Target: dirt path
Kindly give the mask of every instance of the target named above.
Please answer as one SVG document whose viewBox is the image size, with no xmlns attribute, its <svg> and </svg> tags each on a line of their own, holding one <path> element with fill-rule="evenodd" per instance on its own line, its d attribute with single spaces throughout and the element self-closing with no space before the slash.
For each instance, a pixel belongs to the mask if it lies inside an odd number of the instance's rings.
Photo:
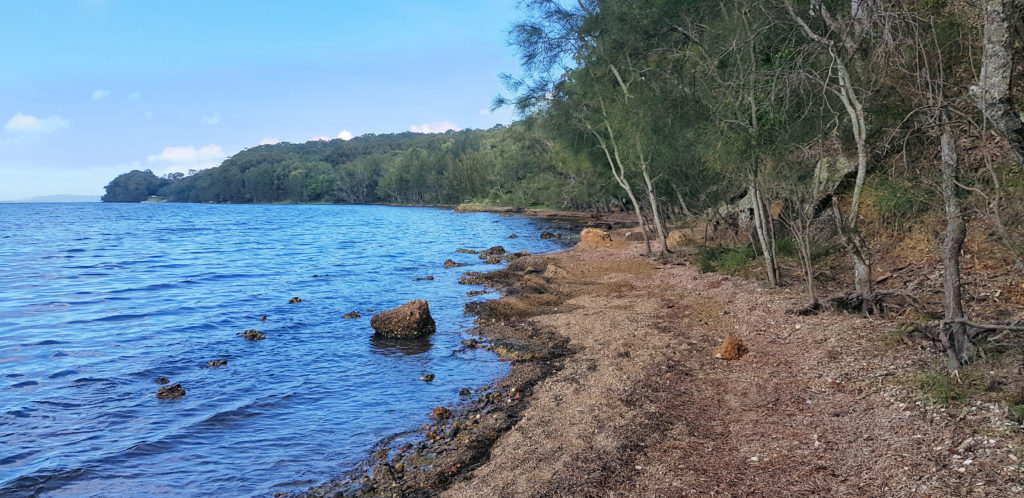
<svg viewBox="0 0 1024 498">
<path fill-rule="evenodd" d="M 549 313 L 530 318 L 537 325 L 566 337 L 573 353 L 565 358 L 563 368 L 534 386 L 522 418 L 493 446 L 488 460 L 446 491 L 449 496 L 527 496 L 854 495 L 1007 496 L 1024 494 L 1020 429 L 1009 426 L 998 404 L 981 404 L 956 410 L 916 404 L 912 379 L 935 355 L 907 345 L 887 346 L 879 339 L 894 323 L 837 315 L 798 317 L 785 312 L 800 305 L 799 297 L 785 291 L 765 291 L 754 283 L 713 274 L 701 274 L 687 266 L 658 266 L 621 246 L 609 249 L 578 250 L 548 257 L 547 284 L 573 297 Z M 712 352 L 729 333 L 747 343 L 750 353 L 737 362 L 712 359 Z"/>
</svg>

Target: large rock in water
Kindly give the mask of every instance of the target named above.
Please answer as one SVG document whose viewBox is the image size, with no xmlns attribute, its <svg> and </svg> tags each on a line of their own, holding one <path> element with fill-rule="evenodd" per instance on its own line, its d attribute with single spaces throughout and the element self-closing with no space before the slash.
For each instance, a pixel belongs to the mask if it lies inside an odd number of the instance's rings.
<svg viewBox="0 0 1024 498">
<path fill-rule="evenodd" d="M 427 301 L 417 299 L 391 310 L 384 311 L 371 317 L 371 326 L 377 334 L 384 337 L 400 339 L 420 337 L 435 332 L 436 325 L 430 313 Z"/>
</svg>

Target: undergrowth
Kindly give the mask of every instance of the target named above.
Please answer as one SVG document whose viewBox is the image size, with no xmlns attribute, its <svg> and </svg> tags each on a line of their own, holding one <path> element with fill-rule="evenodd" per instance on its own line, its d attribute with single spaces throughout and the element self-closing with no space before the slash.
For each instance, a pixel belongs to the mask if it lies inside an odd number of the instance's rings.
<svg viewBox="0 0 1024 498">
<path fill-rule="evenodd" d="M 756 257 L 754 249 L 749 246 L 721 247 L 713 247 L 707 246 L 699 248 L 694 261 L 699 270 L 703 273 L 716 272 L 734 275 L 742 273 Z"/>
</svg>

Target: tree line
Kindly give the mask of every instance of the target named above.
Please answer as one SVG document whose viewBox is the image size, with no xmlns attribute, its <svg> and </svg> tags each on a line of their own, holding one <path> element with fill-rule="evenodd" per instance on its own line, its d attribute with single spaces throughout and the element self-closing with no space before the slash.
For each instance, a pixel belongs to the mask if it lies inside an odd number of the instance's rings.
<svg viewBox="0 0 1024 498">
<path fill-rule="evenodd" d="M 105 202 L 141 202 L 153 196 L 171 202 L 258 203 L 385 203 L 407 205 L 449 205 L 471 202 L 509 206 L 543 205 L 558 209 L 621 209 L 621 195 L 610 187 L 606 172 L 590 166 L 585 153 L 546 138 L 539 127 L 522 122 L 486 130 L 451 131 L 443 134 L 400 133 L 363 135 L 349 140 L 313 141 L 299 144 L 285 143 L 248 148 L 224 161 L 220 166 L 186 175 L 177 172 L 160 178 L 150 171 L 134 171 L 118 176 L 106 186 Z"/>
<path fill-rule="evenodd" d="M 108 184 L 105 200 L 135 202 L 152 195 L 178 202 L 295 202 L 451 204 L 473 201 L 512 206 L 543 206 L 565 209 L 615 209 L 630 212 L 643 229 L 649 252 L 668 252 L 668 228 L 676 222 L 740 219 L 770 285 L 781 284 L 777 247 L 782 236 L 796 243 L 808 299 L 817 304 L 814 246 L 832 244 L 848 259 L 850 291 L 840 301 L 865 313 L 877 312 L 894 294 L 875 290 L 872 234 L 864 228 L 870 203 L 895 232 L 929 212 L 945 221 L 939 239 L 944 287 L 944 316 L 938 329 L 952 369 L 974 358 L 974 336 L 1000 324 L 978 324 L 964 313 L 959 259 L 968 230 L 987 231 L 1020 261 L 1024 256 L 1024 21 L 1021 0 L 523 0 L 524 18 L 509 30 L 522 70 L 503 76 L 509 91 L 493 105 L 515 107 L 523 119 L 510 127 L 431 134 L 366 135 L 352 140 L 259 146 L 240 152 L 215 168 L 179 178 L 159 178 L 147 172 L 130 172 Z"/>
<path fill-rule="evenodd" d="M 770 285 L 778 284 L 777 242 L 782 231 L 797 242 L 809 299 L 816 303 L 812 246 L 820 239 L 834 240 L 849 260 L 852 292 L 833 301 L 872 314 L 897 294 L 874 290 L 872 244 L 864 230 L 865 191 L 896 186 L 897 205 L 909 204 L 908 211 L 932 208 L 946 221 L 940 238 L 944 288 L 944 316 L 938 331 L 953 369 L 974 357 L 973 335 L 998 328 L 1001 324 L 976 324 L 964 316 L 959 260 L 968 228 L 994 227 L 995 238 L 1020 258 L 1024 159 L 1024 23 L 1021 0 L 578 0 L 525 0 L 526 18 L 511 29 L 511 41 L 520 54 L 521 73 L 506 76 L 510 93 L 495 104 L 515 106 L 525 116 L 539 116 L 558 137 L 597 152 L 592 165 L 603 167 L 626 197 L 639 225 L 647 227 L 657 251 L 666 252 L 666 205 L 684 206 L 683 211 L 720 215 L 726 202 L 740 209 Z"/>
</svg>

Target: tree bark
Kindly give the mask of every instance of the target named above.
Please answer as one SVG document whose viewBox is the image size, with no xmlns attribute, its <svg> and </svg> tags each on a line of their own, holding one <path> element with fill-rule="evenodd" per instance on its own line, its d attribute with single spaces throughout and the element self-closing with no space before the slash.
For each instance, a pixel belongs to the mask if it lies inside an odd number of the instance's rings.
<svg viewBox="0 0 1024 498">
<path fill-rule="evenodd" d="M 941 187 L 947 224 L 945 230 L 941 252 L 943 267 L 944 305 L 944 323 L 941 339 L 948 356 L 948 367 L 953 370 L 972 359 L 974 348 L 967 336 L 966 326 L 962 321 L 964 317 L 962 302 L 959 258 L 966 235 L 966 227 L 957 196 L 956 183 L 957 157 L 952 132 L 946 123 L 940 136 L 942 182 Z"/>
<path fill-rule="evenodd" d="M 773 287 L 778 286 L 778 270 L 775 257 L 774 244 L 774 240 L 769 240 L 769 234 L 766 224 L 765 208 L 756 185 L 752 184 L 748 186 L 748 197 L 752 199 L 754 210 L 754 221 L 756 234 L 763 254 L 769 284 Z"/>
<path fill-rule="evenodd" d="M 1024 119 L 1016 108 L 1011 88 L 1013 68 L 1014 40 L 1013 28 L 1016 23 L 1021 21 L 1022 0 L 985 0 L 983 7 L 984 20 L 982 65 L 977 85 L 971 88 L 971 92 L 976 98 L 978 107 L 997 132 L 1009 145 L 1017 156 L 1019 162 L 1024 165 Z"/>
</svg>

